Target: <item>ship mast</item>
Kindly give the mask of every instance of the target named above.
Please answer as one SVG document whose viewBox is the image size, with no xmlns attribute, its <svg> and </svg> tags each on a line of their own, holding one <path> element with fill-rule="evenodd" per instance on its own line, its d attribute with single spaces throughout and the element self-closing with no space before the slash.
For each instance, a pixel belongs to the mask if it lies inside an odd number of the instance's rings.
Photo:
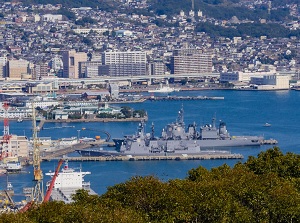
<svg viewBox="0 0 300 223">
<path fill-rule="evenodd" d="M 33 202 L 38 203 L 42 203 L 42 202 L 44 198 L 43 189 L 43 174 L 40 165 L 41 160 L 40 156 L 40 152 L 39 141 L 37 135 L 36 116 L 36 112 L 35 105 L 36 104 L 32 103 L 32 115 L 33 135 L 33 165 L 34 177 L 33 181 L 35 181 L 35 186 L 33 190 L 32 199 Z"/>
</svg>

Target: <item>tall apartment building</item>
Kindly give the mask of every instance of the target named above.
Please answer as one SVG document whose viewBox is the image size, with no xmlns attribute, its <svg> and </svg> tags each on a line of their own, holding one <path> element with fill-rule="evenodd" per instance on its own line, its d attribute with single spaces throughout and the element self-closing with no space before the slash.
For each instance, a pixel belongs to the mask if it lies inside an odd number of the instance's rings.
<svg viewBox="0 0 300 223">
<path fill-rule="evenodd" d="M 25 60 L 8 60 L 7 65 L 7 73 L 9 78 L 14 79 L 22 79 L 24 75 L 25 76 L 28 75 L 28 70 L 29 62 Z"/>
<path fill-rule="evenodd" d="M 82 62 L 87 61 L 87 54 L 83 52 L 77 52 L 74 50 L 70 50 L 72 51 L 64 51 L 62 60 L 63 62 L 63 77 L 68 78 L 76 79 L 79 78 L 79 71 L 80 67 L 79 66 L 79 62 Z"/>
<path fill-rule="evenodd" d="M 44 62 L 40 62 L 40 63 L 34 65 L 33 73 L 33 77 L 31 78 L 38 80 L 42 79 L 43 77 L 47 77 L 48 75 L 48 63 Z"/>
<path fill-rule="evenodd" d="M 178 50 L 174 50 L 173 55 L 171 58 L 171 73 L 177 75 L 175 74 L 190 73 L 211 73 L 212 71 L 212 60 L 211 53 L 207 52 L 202 52 L 202 50 L 198 49 L 180 49 Z"/>
<path fill-rule="evenodd" d="M 127 52 L 104 52 L 102 55 L 102 64 L 99 68 L 99 75 L 102 76 L 133 76 L 146 75 L 147 70 L 146 66 L 147 62 L 146 54 L 145 52 L 137 51 L 129 51 Z"/>
<path fill-rule="evenodd" d="M 6 69 L 7 61 L 7 57 L 0 57 L 0 78 L 4 77 L 2 78 L 6 77 Z"/>
</svg>

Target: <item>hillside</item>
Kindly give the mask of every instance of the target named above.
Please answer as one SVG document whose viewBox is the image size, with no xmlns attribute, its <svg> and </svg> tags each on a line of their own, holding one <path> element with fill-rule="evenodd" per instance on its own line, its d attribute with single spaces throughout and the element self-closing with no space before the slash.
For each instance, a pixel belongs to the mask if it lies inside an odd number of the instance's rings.
<svg viewBox="0 0 300 223">
<path fill-rule="evenodd" d="M 267 9 L 268 8 L 267 1 L 264 1 L 260 4 L 254 4 L 255 0 L 194 0 L 194 5 L 195 11 L 201 10 L 205 16 L 217 19 L 229 19 L 235 16 L 240 19 L 258 20 L 264 18 L 272 20 L 281 21 L 285 20 L 289 18 L 289 11 L 286 7 L 286 4 L 298 4 L 299 0 L 272 0 L 272 6 L 275 12 L 268 16 Z M 108 11 L 117 10 L 121 12 L 143 14 L 147 13 L 152 14 L 152 12 L 159 15 L 164 14 L 171 16 L 178 15 L 181 10 L 187 12 L 191 10 L 192 6 L 192 0 L 148 0 L 147 3 L 149 7 L 142 10 L 135 7 L 126 6 L 122 1 L 114 0 L 72 0 L 24 0 L 21 2 L 25 5 L 40 4 L 62 4 L 65 8 L 84 7 L 90 7 Z M 6 2 L 2 0 L 0 2 Z"/>
</svg>

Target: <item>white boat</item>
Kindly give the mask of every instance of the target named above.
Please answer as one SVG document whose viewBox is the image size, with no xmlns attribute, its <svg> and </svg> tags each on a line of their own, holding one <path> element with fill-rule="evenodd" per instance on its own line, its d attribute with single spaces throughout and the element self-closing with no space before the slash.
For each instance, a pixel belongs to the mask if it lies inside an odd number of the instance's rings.
<svg viewBox="0 0 300 223">
<path fill-rule="evenodd" d="M 23 122 L 23 119 L 22 118 L 18 118 L 17 121 L 18 123 Z"/>
<path fill-rule="evenodd" d="M 4 167 L 7 171 L 8 172 L 20 172 L 22 170 L 22 166 L 20 162 L 12 161 L 7 162 L 4 166 Z"/>
<path fill-rule="evenodd" d="M 265 122 L 264 127 L 270 127 L 272 125 L 270 123 L 266 123 Z"/>
<path fill-rule="evenodd" d="M 85 189 L 86 190 L 91 194 L 96 194 L 90 187 L 90 182 L 85 182 L 83 178 L 87 175 L 92 173 L 90 172 L 85 172 L 81 171 L 81 168 L 78 172 L 74 169 L 68 167 L 68 163 L 66 160 L 64 166 L 62 169 L 58 174 L 58 175 L 55 181 L 51 195 L 51 199 L 53 200 L 60 201 L 65 201 L 63 202 L 68 203 L 72 202 L 72 194 L 75 194 L 77 190 L 81 189 Z M 54 176 L 55 172 L 49 172 L 44 175 L 50 176 L 51 178 Z M 51 180 L 46 184 L 47 187 L 47 191 L 50 184 Z"/>
<path fill-rule="evenodd" d="M 169 87 L 169 85 L 164 86 L 163 87 L 161 83 L 160 86 L 161 87 L 152 90 L 148 90 L 149 93 L 156 93 L 154 92 L 161 93 L 169 93 L 171 92 L 180 90 L 181 89 L 176 89 L 172 87 Z"/>
</svg>

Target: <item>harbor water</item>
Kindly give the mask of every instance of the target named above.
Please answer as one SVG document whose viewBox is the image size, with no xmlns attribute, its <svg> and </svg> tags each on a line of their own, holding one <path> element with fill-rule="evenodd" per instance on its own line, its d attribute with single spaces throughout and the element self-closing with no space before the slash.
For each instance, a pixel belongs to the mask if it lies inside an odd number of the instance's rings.
<svg viewBox="0 0 300 223">
<path fill-rule="evenodd" d="M 224 97 L 224 100 L 190 100 L 178 101 L 174 100 L 166 101 L 146 101 L 142 103 L 119 104 L 115 106 L 129 106 L 135 109 L 144 109 L 148 114 L 148 120 L 146 124 L 146 132 L 150 132 L 152 122 L 155 127 L 155 135 L 158 136 L 167 123 L 175 122 L 179 110 L 183 105 L 184 113 L 184 120 L 187 125 L 194 122 L 197 124 L 197 129 L 204 124 L 210 124 L 214 116 L 219 123 L 219 119 L 226 122 L 228 131 L 232 135 L 256 135 L 263 136 L 267 139 L 272 138 L 277 139 L 279 148 L 284 152 L 291 152 L 299 154 L 300 148 L 299 126 L 300 120 L 299 112 L 300 108 L 300 91 L 252 91 L 208 90 L 203 91 L 183 91 L 172 93 L 172 95 L 187 96 L 193 96 Z M 91 182 L 92 189 L 99 194 L 105 193 L 108 187 L 128 180 L 134 176 L 140 176 L 153 175 L 162 180 L 166 180 L 178 178 L 182 179 L 186 177 L 189 169 L 196 168 L 200 165 L 209 169 L 226 163 L 232 167 L 238 161 L 245 161 L 248 156 L 255 156 L 260 152 L 272 147 L 272 145 L 264 145 L 259 147 L 225 148 L 233 153 L 239 153 L 244 156 L 244 160 L 212 160 L 150 161 L 123 161 L 69 163 L 70 167 L 81 168 L 85 171 L 90 171 L 91 175 L 86 175 L 85 180 Z M 39 136 L 55 139 L 73 137 L 93 137 L 98 136 L 105 138 L 103 131 L 109 132 L 112 138 L 120 138 L 126 135 L 134 134 L 137 130 L 138 122 L 94 122 L 84 123 L 72 123 L 73 128 L 59 128 L 63 126 L 69 126 L 71 123 L 45 123 L 45 130 L 40 131 Z M 10 174 L 9 178 L 20 200 L 23 187 L 29 187 L 33 186 L 32 166 L 27 166 L 21 174 Z M 29 120 L 19 123 L 10 120 L 10 133 L 32 137 L 32 124 Z M 57 161 L 43 162 L 41 166 L 44 173 L 56 169 Z M 6 176 L 0 176 L 0 189 L 4 189 L 6 185 Z M 51 179 L 44 176 L 44 184 Z M 265 123 L 272 124 L 266 128 Z M 76 157 L 75 153 L 70 155 Z M 1 127 L 4 122 L 0 122 Z"/>
</svg>

